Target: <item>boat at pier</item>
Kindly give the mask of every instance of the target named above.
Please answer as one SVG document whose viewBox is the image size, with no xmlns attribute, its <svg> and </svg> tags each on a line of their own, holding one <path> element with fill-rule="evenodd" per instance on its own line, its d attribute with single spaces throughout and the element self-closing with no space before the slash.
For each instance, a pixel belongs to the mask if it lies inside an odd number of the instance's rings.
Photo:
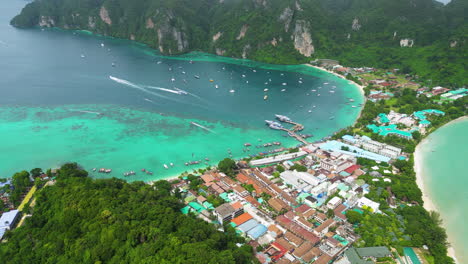
<svg viewBox="0 0 468 264">
<path fill-rule="evenodd" d="M 282 115 L 280 115 L 276 114 L 275 116 L 279 121 L 286 122 L 290 122 L 292 121 L 289 117 Z"/>
<path fill-rule="evenodd" d="M 283 127 L 282 125 L 276 122 L 268 120 L 265 120 L 266 123 L 270 128 L 280 130 L 278 129 L 282 129 Z"/>
</svg>

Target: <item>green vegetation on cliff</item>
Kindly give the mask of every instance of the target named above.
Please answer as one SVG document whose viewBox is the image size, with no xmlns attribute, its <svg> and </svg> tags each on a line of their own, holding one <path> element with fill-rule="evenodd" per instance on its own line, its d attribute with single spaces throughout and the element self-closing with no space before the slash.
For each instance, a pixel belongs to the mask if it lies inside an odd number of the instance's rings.
<svg viewBox="0 0 468 264">
<path fill-rule="evenodd" d="M 468 34 L 466 19 L 467 0 L 453 0 L 446 6 L 432 0 L 294 0 L 139 0 L 132 1 L 117 0 L 36 0 L 25 7 L 21 13 L 10 22 L 17 27 L 28 27 L 39 26 L 89 30 L 96 33 L 143 42 L 165 54 L 175 54 L 193 51 L 204 51 L 232 57 L 243 57 L 263 62 L 289 64 L 306 62 L 314 58 L 333 58 L 348 66 L 365 66 L 381 68 L 399 68 L 402 72 L 415 73 L 426 79 L 431 79 L 433 84 L 441 84 L 453 86 L 463 86 L 468 82 L 466 38 Z"/>
<path fill-rule="evenodd" d="M 180 211 L 181 205 L 175 196 L 170 195 L 170 183 L 166 181 L 157 182 L 152 186 L 139 182 L 129 183 L 118 179 L 94 180 L 87 177 L 87 173 L 81 170 L 74 164 L 66 164 L 61 168 L 55 185 L 45 187 L 36 194 L 36 205 L 32 209 L 32 216 L 27 218 L 24 225 L 5 235 L 9 243 L 0 243 L 0 258 L 3 263 L 163 263 L 171 264 L 204 263 L 253 263 L 252 248 L 246 245 L 239 247 L 235 244 L 244 240 L 231 229 L 223 233 L 216 230 L 216 227 L 197 218 L 183 215 Z"/>
</svg>

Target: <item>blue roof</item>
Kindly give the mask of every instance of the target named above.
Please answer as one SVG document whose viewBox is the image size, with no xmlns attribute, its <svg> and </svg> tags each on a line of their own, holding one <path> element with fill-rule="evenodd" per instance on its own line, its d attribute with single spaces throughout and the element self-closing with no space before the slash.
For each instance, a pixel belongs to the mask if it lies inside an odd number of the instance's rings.
<svg viewBox="0 0 468 264">
<path fill-rule="evenodd" d="M 19 213 L 19 210 L 11 210 L 11 211 L 3 213 L 1 217 L 0 218 L 0 228 L 5 227 L 11 228 L 11 227 L 14 223 L 15 220 Z"/>
<path fill-rule="evenodd" d="M 382 123 L 386 123 L 390 122 L 390 121 L 385 113 L 381 113 L 378 115 L 380 119 L 381 124 Z"/>
<path fill-rule="evenodd" d="M 390 134 L 395 134 L 403 136 L 408 138 L 412 138 L 412 134 L 410 132 L 404 131 L 397 129 L 397 125 L 394 124 L 386 126 L 376 126 L 375 124 L 372 124 L 367 126 L 367 128 L 371 129 L 374 133 L 378 133 L 379 135 L 386 136 Z"/>
<path fill-rule="evenodd" d="M 345 135 L 341 138 L 344 140 L 354 143 L 356 142 L 356 140 L 353 136 L 349 135 Z"/>
<path fill-rule="evenodd" d="M 321 149 L 329 151 L 331 150 L 346 154 L 351 156 L 360 157 L 361 157 L 378 161 L 389 162 L 390 158 L 379 154 L 364 150 L 360 148 L 347 144 L 335 140 L 331 140 L 324 143 L 320 146 Z M 344 146 L 349 147 L 349 151 L 347 151 L 340 149 Z"/>
<path fill-rule="evenodd" d="M 267 229 L 266 225 L 260 224 L 258 225 L 249 231 L 248 232 L 247 234 L 253 239 L 257 239 L 258 238 L 264 234 L 266 233 Z"/>
<path fill-rule="evenodd" d="M 252 219 L 251 219 L 246 222 L 238 226 L 238 229 L 245 233 L 252 229 L 258 225 L 258 222 L 256 220 Z"/>
</svg>

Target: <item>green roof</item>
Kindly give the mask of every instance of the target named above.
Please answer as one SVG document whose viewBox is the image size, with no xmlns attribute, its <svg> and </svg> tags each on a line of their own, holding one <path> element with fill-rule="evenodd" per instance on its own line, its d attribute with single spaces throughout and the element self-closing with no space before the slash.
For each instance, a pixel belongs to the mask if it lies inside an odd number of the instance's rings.
<svg viewBox="0 0 468 264">
<path fill-rule="evenodd" d="M 380 119 L 381 124 L 382 123 L 386 123 L 390 122 L 390 121 L 385 113 L 381 113 L 378 115 Z"/>
<path fill-rule="evenodd" d="M 353 247 L 352 247 L 345 251 L 345 254 L 348 259 L 351 263 L 352 264 L 373 264 L 374 262 L 366 260 L 361 259 L 358 254 L 355 248 Z"/>
<path fill-rule="evenodd" d="M 181 211 L 183 214 L 188 214 L 190 211 L 190 206 L 186 206 L 182 208 Z"/>
<path fill-rule="evenodd" d="M 228 193 L 226 192 L 222 193 L 219 195 L 223 200 L 225 200 L 227 202 L 231 202 L 231 201 L 228 197 Z"/>
<path fill-rule="evenodd" d="M 380 247 L 375 247 L 357 248 L 356 250 L 358 254 L 362 257 L 371 257 L 380 258 L 385 257 L 392 254 L 388 249 L 387 247 L 382 246 Z"/>
<path fill-rule="evenodd" d="M 201 204 L 206 208 L 210 210 L 214 210 L 215 209 L 214 207 L 210 202 L 206 201 Z"/>
<path fill-rule="evenodd" d="M 412 134 L 410 132 L 404 131 L 397 129 L 397 125 L 394 124 L 386 126 L 378 126 L 374 124 L 370 124 L 372 125 L 368 125 L 367 128 L 371 129 L 374 133 L 378 133 L 379 135 L 386 136 L 390 134 L 395 134 L 400 135 L 404 137 L 412 138 Z"/>
<path fill-rule="evenodd" d="M 198 203 L 196 202 L 190 202 L 189 205 L 191 207 L 196 211 L 199 213 L 207 209 Z"/>
<path fill-rule="evenodd" d="M 187 203 L 188 203 L 196 199 L 196 197 L 192 195 L 190 195 L 188 196 L 183 200 Z"/>
</svg>

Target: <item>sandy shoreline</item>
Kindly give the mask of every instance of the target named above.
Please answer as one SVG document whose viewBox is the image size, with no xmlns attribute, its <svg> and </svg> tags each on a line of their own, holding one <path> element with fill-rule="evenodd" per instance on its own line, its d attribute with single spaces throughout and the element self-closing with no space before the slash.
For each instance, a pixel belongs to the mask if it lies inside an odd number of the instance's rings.
<svg viewBox="0 0 468 264">
<path fill-rule="evenodd" d="M 423 146 L 430 143 L 430 141 L 426 136 L 417 146 L 414 153 L 414 169 L 416 173 L 416 182 L 422 193 L 422 197 L 424 202 L 424 208 L 428 211 L 435 211 L 439 212 L 438 208 L 432 200 L 426 187 L 424 181 L 424 173 L 423 166 L 424 162 L 423 155 Z M 451 246 L 448 250 L 448 255 L 454 259 L 456 263 L 459 263 L 456 258 L 455 250 Z M 468 119 L 468 116 L 463 116 L 448 123 L 443 126 L 445 126 L 453 124 Z M 449 244 L 451 239 L 448 237 Z M 446 228 L 446 226 L 443 227 Z"/>
</svg>

